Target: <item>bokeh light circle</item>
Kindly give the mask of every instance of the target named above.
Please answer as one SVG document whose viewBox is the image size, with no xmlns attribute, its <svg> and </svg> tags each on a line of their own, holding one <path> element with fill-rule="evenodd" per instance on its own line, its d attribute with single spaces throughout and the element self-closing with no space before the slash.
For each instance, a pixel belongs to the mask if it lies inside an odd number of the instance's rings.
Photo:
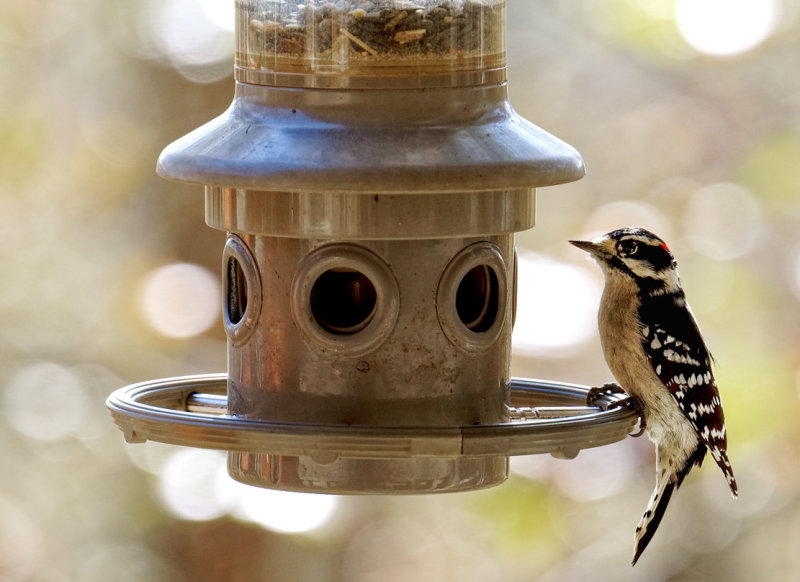
<svg viewBox="0 0 800 582">
<path fill-rule="evenodd" d="M 321 527 L 329 521 L 338 505 L 339 499 L 332 495 L 301 493 L 263 489 L 230 481 L 236 493 L 236 500 L 232 513 L 237 518 L 255 523 L 266 529 L 280 533 L 308 533 Z"/>
<path fill-rule="evenodd" d="M 228 478 L 226 467 L 226 456 L 223 452 L 195 449 L 178 449 L 164 465 L 160 474 L 158 494 L 165 508 L 179 518 L 194 521 L 203 521 L 217 518 L 226 514 L 232 503 L 232 495 L 224 483 Z"/>
<path fill-rule="evenodd" d="M 147 323 L 160 334 L 173 338 L 186 338 L 196 336 L 210 329 L 219 317 L 221 300 L 221 288 L 217 277 L 208 270 L 200 266 L 186 263 L 177 263 L 161 267 L 149 272 L 142 283 L 139 307 Z"/>
<path fill-rule="evenodd" d="M 43 441 L 55 441 L 80 432 L 89 408 L 89 401 L 83 381 L 75 372 L 61 365 L 50 362 L 38 362 L 30 365 L 20 370 L 11 377 L 3 394 L 3 410 L 9 424 L 20 433 L 30 438 Z"/>
<path fill-rule="evenodd" d="M 164 507 L 172 514 L 179 518 L 194 521 L 208 521 L 228 515 L 278 533 L 308 533 L 325 525 L 331 518 L 339 502 L 337 496 L 289 492 L 259 488 L 237 482 L 228 476 L 226 454 L 220 451 L 187 448 L 182 449 L 169 446 L 172 451 L 165 459 L 158 460 L 155 466 L 159 478 L 158 495 Z"/>
<path fill-rule="evenodd" d="M 162 57 L 166 60 L 187 79 L 196 82 L 205 83 L 217 81 L 230 75 L 230 62 L 232 58 L 234 43 L 234 2 L 221 0 L 151 0 L 142 5 L 139 23 L 145 46 L 140 49 L 144 54 L 151 53 L 154 58 Z"/>
<path fill-rule="evenodd" d="M 767 39 L 774 30 L 778 18 L 778 5 L 776 0 L 678 0 L 675 9 L 675 17 L 680 34 L 691 47 L 701 53 L 717 56 L 733 55 L 752 49 Z"/>
<path fill-rule="evenodd" d="M 728 260 L 745 255 L 752 250 L 762 235 L 764 221 L 760 203 L 750 191 L 739 185 L 731 183 L 717 183 L 699 189 L 689 197 L 684 213 L 683 222 L 686 237 L 696 251 L 716 260 Z"/>
<path fill-rule="evenodd" d="M 567 357 L 571 353 L 569 349 L 587 340 L 595 333 L 597 305 L 601 291 L 597 280 L 588 274 L 588 270 L 581 269 L 534 253 L 523 253 L 518 256 L 518 289 L 517 312 L 512 346 L 516 352 L 527 355 L 537 355 L 547 357 Z"/>
</svg>

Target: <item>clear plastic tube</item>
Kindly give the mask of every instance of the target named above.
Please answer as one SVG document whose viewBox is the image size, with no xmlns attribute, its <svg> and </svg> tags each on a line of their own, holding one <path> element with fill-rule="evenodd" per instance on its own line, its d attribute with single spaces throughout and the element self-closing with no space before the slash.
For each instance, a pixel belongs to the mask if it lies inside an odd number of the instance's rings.
<svg viewBox="0 0 800 582">
<path fill-rule="evenodd" d="M 275 73 L 385 76 L 437 74 L 494 69 L 505 67 L 505 0 L 237 0 L 237 67 Z"/>
</svg>

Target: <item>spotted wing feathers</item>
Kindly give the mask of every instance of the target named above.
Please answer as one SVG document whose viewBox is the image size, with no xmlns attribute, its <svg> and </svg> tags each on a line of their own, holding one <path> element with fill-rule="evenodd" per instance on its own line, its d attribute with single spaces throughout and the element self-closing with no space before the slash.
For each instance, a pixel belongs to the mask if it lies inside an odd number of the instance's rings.
<svg viewBox="0 0 800 582">
<path fill-rule="evenodd" d="M 712 371 L 712 359 L 683 295 L 679 292 L 652 298 L 642 304 L 640 315 L 642 323 L 642 344 L 656 374 L 675 399 L 684 414 L 694 428 L 698 436 L 723 472 L 734 496 L 737 496 L 737 486 L 727 454 L 727 442 L 725 421 L 719 393 Z"/>
</svg>

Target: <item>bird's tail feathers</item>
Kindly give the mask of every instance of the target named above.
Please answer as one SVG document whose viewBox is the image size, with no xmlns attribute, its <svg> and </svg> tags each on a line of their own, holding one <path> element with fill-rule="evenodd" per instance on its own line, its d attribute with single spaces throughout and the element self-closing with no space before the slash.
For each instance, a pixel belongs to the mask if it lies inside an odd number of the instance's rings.
<svg viewBox="0 0 800 582">
<path fill-rule="evenodd" d="M 636 564 L 639 558 L 651 540 L 657 529 L 665 512 L 676 485 L 675 481 L 670 478 L 663 478 L 657 483 L 656 488 L 642 517 L 635 531 L 635 544 L 632 565 Z"/>
<path fill-rule="evenodd" d="M 723 473 L 730 488 L 732 496 L 736 499 L 738 496 L 738 486 L 735 479 L 730 461 L 725 450 L 718 448 L 711 448 L 710 452 L 715 461 Z"/>
<path fill-rule="evenodd" d="M 674 472 L 670 457 L 657 447 L 657 480 L 656 487 L 647 508 L 636 529 L 634 556 L 632 564 L 635 565 L 637 561 L 651 540 L 661 521 L 674 490 L 679 488 L 688 474 L 694 466 L 701 466 L 706 453 L 706 447 L 699 443 L 697 448 L 684 462 L 681 470 Z"/>
</svg>

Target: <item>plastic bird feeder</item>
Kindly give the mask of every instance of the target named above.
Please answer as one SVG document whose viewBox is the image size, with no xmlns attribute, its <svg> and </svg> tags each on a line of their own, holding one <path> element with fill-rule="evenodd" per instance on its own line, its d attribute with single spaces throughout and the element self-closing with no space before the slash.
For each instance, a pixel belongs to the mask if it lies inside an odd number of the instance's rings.
<svg viewBox="0 0 800 582">
<path fill-rule="evenodd" d="M 228 374 L 151 381 L 118 390 L 107 403 L 128 441 L 153 440 L 229 451 L 229 473 L 237 480 L 262 487 L 329 493 L 415 493 L 466 490 L 499 484 L 508 476 L 508 455 L 544 453 L 572 458 L 580 449 L 622 440 L 638 420 L 629 408 L 605 409 L 616 397 L 603 397 L 600 407 L 586 407 L 586 388 L 509 378 L 516 272 L 514 233 L 534 226 L 535 188 L 577 180 L 584 174 L 582 159 L 573 148 L 517 115 L 506 97 L 505 1 L 465 0 L 238 0 L 236 4 L 236 92 L 227 112 L 164 149 L 156 171 L 164 178 L 205 185 L 206 223 L 229 233 L 222 260 L 224 325 L 228 338 Z"/>
</svg>

